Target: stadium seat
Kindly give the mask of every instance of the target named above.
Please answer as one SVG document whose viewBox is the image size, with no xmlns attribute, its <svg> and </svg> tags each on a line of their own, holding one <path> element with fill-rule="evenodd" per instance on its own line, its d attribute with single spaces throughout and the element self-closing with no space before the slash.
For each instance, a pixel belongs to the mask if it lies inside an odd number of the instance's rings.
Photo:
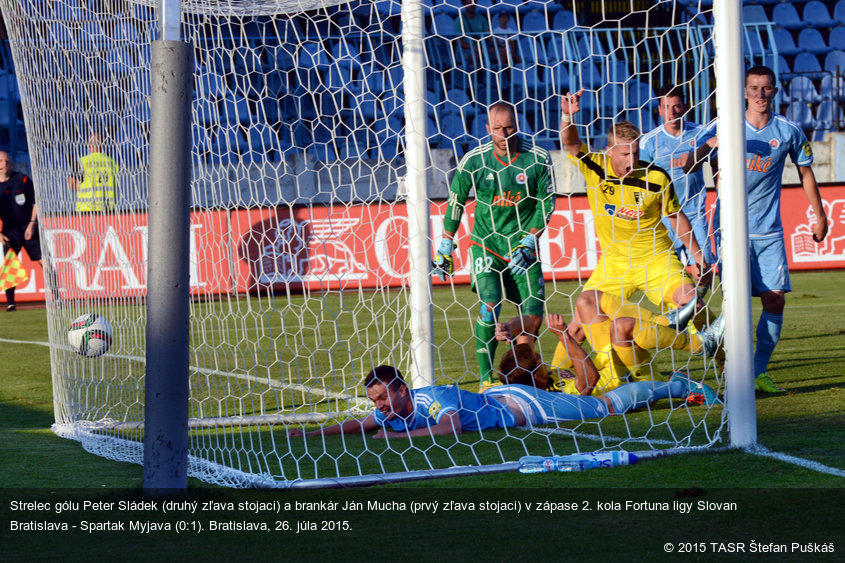
<svg viewBox="0 0 845 563">
<path fill-rule="evenodd" d="M 821 101 L 821 97 L 811 79 L 805 76 L 796 76 L 790 80 L 787 91 L 787 95 L 784 96 L 784 102 L 788 104 L 794 102 L 802 102 L 806 104 L 811 104 Z"/>
<path fill-rule="evenodd" d="M 820 54 L 828 52 L 829 48 L 819 30 L 814 28 L 807 28 L 802 30 L 801 30 L 798 36 L 797 46 L 801 51 L 816 54 Z"/>
<path fill-rule="evenodd" d="M 454 36 L 454 18 L 450 15 L 446 13 L 440 13 L 435 15 L 432 21 L 432 32 L 438 35 L 445 37 Z"/>
<path fill-rule="evenodd" d="M 818 0 L 811 0 L 804 5 L 803 16 L 804 22 L 815 28 L 820 28 L 824 29 L 829 28 L 837 24 L 831 17 L 827 7 L 824 3 Z"/>
<path fill-rule="evenodd" d="M 821 103 L 817 109 L 815 125 L 811 135 L 811 141 L 823 141 L 826 134 L 830 132 L 834 132 L 838 129 L 839 121 L 839 112 L 838 105 L 835 101 L 827 100 Z"/>
<path fill-rule="evenodd" d="M 796 44 L 791 32 L 785 29 L 774 29 L 772 32 L 774 42 L 779 54 L 785 56 L 789 56 L 796 55 L 802 51 Z"/>
<path fill-rule="evenodd" d="M 194 116 L 193 122 L 195 123 L 209 125 L 216 125 L 220 123 L 220 112 L 216 102 L 200 96 L 192 105 Z"/>
<path fill-rule="evenodd" d="M 143 41 L 143 38 L 141 33 L 134 23 L 128 20 L 121 20 L 114 24 L 112 38 L 117 41 L 123 41 L 131 43 L 139 43 Z"/>
<path fill-rule="evenodd" d="M 648 132 L 657 127 L 653 112 L 647 108 L 635 109 L 627 111 L 625 115 L 625 119 L 635 124 L 639 128 L 641 132 Z"/>
<path fill-rule="evenodd" d="M 835 25 L 845 25 L 845 0 L 838 0 L 834 6 L 833 12 L 832 16 L 836 23 Z"/>
<path fill-rule="evenodd" d="M 763 6 L 759 5 L 745 5 L 743 8 L 743 24 L 764 23 L 769 23 L 769 19 Z"/>
<path fill-rule="evenodd" d="M 828 44 L 831 50 L 841 50 L 845 51 L 845 26 L 839 26 L 831 30 L 828 40 Z M 845 0 L 843 0 L 843 6 L 845 6 Z"/>
<path fill-rule="evenodd" d="M 790 120 L 797 124 L 806 131 L 810 131 L 814 128 L 815 122 L 815 118 L 809 105 L 800 101 L 793 101 L 787 106 L 786 117 Z"/>
<path fill-rule="evenodd" d="M 845 101 L 845 76 L 832 74 L 827 74 L 822 77 L 819 93 L 822 100 L 841 100 Z"/>
<path fill-rule="evenodd" d="M 576 24 L 574 14 L 568 10 L 562 10 L 555 14 L 552 23 L 552 31 L 562 31 L 573 28 Z"/>
<path fill-rule="evenodd" d="M 807 25 L 800 17 L 794 5 L 790 3 L 779 3 L 774 6 L 771 19 L 774 23 L 786 29 L 798 29 L 806 27 Z"/>
<path fill-rule="evenodd" d="M 633 109 L 644 107 L 656 107 L 657 103 L 650 85 L 635 79 L 630 80 L 624 84 L 627 91 L 627 107 Z"/>
<path fill-rule="evenodd" d="M 801 53 L 794 59 L 792 71 L 794 75 L 806 76 L 815 79 L 821 77 L 822 68 L 816 55 L 809 53 Z"/>
<path fill-rule="evenodd" d="M 626 98 L 622 86 L 618 84 L 609 83 L 602 86 L 598 92 L 599 107 L 603 116 L 613 116 L 625 106 Z"/>
<path fill-rule="evenodd" d="M 837 73 L 841 75 L 845 74 L 845 51 L 837 50 L 833 50 L 826 55 L 825 60 L 824 69 L 832 73 Z"/>
<path fill-rule="evenodd" d="M 548 23 L 546 19 L 545 13 L 537 11 L 528 11 L 522 20 L 521 25 L 521 31 L 530 32 L 542 32 L 548 30 Z"/>
<path fill-rule="evenodd" d="M 432 9 L 432 13 L 436 16 L 440 14 L 446 14 L 452 17 L 458 16 L 462 7 L 462 3 L 461 0 L 435 0 Z"/>
<path fill-rule="evenodd" d="M 228 95 L 221 100 L 221 119 L 223 123 L 236 124 L 248 124 L 251 120 L 251 112 L 248 101 L 245 97 L 236 94 L 234 95 Z"/>
</svg>

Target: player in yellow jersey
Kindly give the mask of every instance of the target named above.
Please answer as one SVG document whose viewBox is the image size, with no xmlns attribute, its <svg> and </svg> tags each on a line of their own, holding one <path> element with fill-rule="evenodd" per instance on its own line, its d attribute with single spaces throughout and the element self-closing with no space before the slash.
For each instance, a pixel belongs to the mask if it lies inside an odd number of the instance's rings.
<svg viewBox="0 0 845 563">
<path fill-rule="evenodd" d="M 502 358 L 499 367 L 501 383 L 515 383 L 534 386 L 543 389 L 581 395 L 601 395 L 630 382 L 621 365 L 610 353 L 600 352 L 591 357 L 580 345 L 585 336 L 576 325 L 574 332 L 569 328 L 561 315 L 549 314 L 546 318 L 546 324 L 559 340 L 552 363 L 548 367 L 534 350 L 534 335 L 524 335 L 520 329 L 526 323 L 518 317 L 497 325 L 497 340 L 510 342 L 512 346 Z M 697 333 L 680 332 L 657 322 L 658 317 L 642 309 L 638 318 L 624 317 L 614 319 L 607 334 L 594 336 L 604 338 L 613 344 L 624 342 L 647 349 L 670 347 L 677 350 L 687 350 L 697 355 L 714 356 L 725 328 L 722 316 L 707 328 Z M 718 401 L 716 392 L 702 383 L 693 381 L 683 374 L 674 373 L 671 381 L 681 380 L 689 384 L 689 394 L 699 396 L 707 405 Z"/>
<path fill-rule="evenodd" d="M 579 100 L 582 92 L 562 96 L 561 141 L 571 160 L 585 176 L 589 201 L 602 254 L 594 271 L 578 299 L 576 321 L 592 325 L 596 319 L 588 315 L 601 300 L 604 292 L 626 300 L 638 289 L 650 300 L 664 310 L 672 306 L 681 307 L 696 298 L 695 286 L 675 254 L 672 241 L 662 219 L 666 217 L 694 259 L 698 270 L 695 274 L 699 286 L 709 287 L 712 277 L 711 268 L 694 238 L 690 224 L 682 210 L 667 173 L 655 165 L 638 160 L 638 129 L 630 122 L 616 122 L 608 134 L 608 146 L 605 152 L 592 152 L 581 140 L 571 117 L 580 111 Z"/>
</svg>

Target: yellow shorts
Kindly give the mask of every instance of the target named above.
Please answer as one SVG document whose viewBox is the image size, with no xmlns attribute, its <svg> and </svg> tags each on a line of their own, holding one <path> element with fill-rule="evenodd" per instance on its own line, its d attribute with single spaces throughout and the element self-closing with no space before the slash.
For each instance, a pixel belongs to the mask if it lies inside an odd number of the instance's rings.
<svg viewBox="0 0 845 563">
<path fill-rule="evenodd" d="M 659 254 L 642 264 L 633 264 L 616 260 L 605 260 L 605 255 L 601 256 L 595 269 L 583 289 L 593 289 L 619 296 L 627 300 L 638 290 L 643 292 L 649 301 L 662 307 L 664 303 L 674 303 L 673 294 L 683 283 L 692 283 L 683 266 L 672 251 Z"/>
</svg>

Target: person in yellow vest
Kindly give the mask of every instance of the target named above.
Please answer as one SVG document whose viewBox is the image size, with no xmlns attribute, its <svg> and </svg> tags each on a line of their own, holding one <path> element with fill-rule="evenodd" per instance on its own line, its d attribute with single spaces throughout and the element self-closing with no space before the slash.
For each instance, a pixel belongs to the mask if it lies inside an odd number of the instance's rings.
<svg viewBox="0 0 845 563">
<path fill-rule="evenodd" d="M 115 195 L 117 188 L 119 167 L 116 161 L 101 151 L 103 139 L 99 133 L 93 133 L 88 140 L 89 153 L 78 160 L 80 173 L 76 175 L 71 175 L 68 179 L 68 185 L 70 189 L 76 192 L 76 211 L 82 213 L 113 211 L 115 206 Z"/>
</svg>

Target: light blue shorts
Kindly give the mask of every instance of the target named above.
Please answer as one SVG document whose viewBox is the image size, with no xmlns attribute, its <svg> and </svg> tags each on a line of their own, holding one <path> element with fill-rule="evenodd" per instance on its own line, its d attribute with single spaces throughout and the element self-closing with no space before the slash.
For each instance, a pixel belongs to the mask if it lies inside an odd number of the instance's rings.
<svg viewBox="0 0 845 563">
<path fill-rule="evenodd" d="M 752 296 L 759 296 L 766 291 L 774 291 L 791 292 L 791 285 L 786 250 L 783 236 L 762 238 L 751 238 L 749 248 Z"/>
</svg>

